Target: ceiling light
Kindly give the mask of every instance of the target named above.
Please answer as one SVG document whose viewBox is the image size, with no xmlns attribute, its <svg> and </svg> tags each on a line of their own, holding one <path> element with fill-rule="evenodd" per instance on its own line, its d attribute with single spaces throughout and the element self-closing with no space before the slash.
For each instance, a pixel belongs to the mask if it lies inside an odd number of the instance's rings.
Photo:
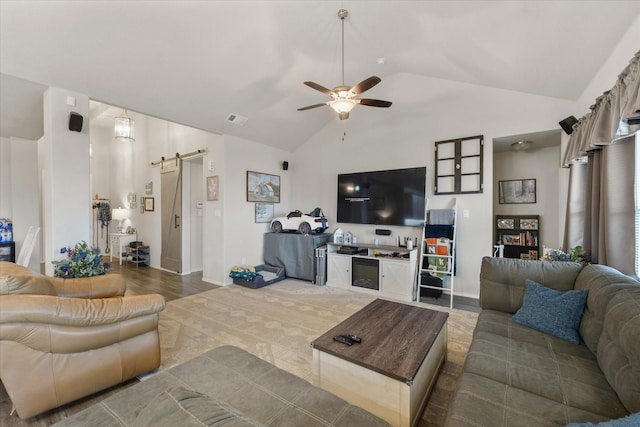
<svg viewBox="0 0 640 427">
<path fill-rule="evenodd" d="M 532 141 L 518 141 L 516 142 L 511 144 L 511 146 L 512 150 L 519 151 L 524 151 L 531 147 L 533 143 Z"/>
<path fill-rule="evenodd" d="M 333 108 L 335 112 L 339 113 L 348 113 L 354 108 L 357 103 L 354 99 L 350 98 L 346 98 L 340 99 L 340 98 L 329 102 L 329 105 Z"/>
<path fill-rule="evenodd" d="M 121 116 L 115 118 L 115 126 L 114 130 L 116 139 L 124 141 L 135 141 L 134 136 L 134 131 L 133 127 L 135 122 L 128 115 L 127 110 L 123 110 Z"/>
</svg>

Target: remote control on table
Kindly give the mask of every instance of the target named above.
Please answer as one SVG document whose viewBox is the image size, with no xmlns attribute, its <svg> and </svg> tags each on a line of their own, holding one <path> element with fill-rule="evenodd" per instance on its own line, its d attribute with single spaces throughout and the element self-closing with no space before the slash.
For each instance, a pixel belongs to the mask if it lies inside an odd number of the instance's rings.
<svg viewBox="0 0 640 427">
<path fill-rule="evenodd" d="M 351 346 L 355 341 L 350 338 L 349 336 L 345 335 L 338 335 L 333 338 L 333 339 L 338 342 Z"/>
</svg>

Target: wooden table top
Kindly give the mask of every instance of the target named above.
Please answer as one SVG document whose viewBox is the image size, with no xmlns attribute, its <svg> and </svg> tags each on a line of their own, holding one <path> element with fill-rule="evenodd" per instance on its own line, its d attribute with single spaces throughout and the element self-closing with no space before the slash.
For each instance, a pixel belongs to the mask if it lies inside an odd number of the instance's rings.
<svg viewBox="0 0 640 427">
<path fill-rule="evenodd" d="M 419 368 L 432 346 L 437 336 L 446 324 L 448 313 L 380 299 L 372 302 L 315 340 L 310 344 L 313 348 L 372 370 L 386 376 L 411 384 Z M 334 341 L 333 337 L 342 334 L 351 334 L 361 338 L 362 342 L 350 346 Z"/>
</svg>

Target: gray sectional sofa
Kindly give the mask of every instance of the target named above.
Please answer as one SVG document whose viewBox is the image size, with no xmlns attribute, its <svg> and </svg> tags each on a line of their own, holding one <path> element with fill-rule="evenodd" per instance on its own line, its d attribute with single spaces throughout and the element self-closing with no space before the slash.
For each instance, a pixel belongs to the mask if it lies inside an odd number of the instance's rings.
<svg viewBox="0 0 640 427">
<path fill-rule="evenodd" d="M 483 259 L 480 277 L 480 304 L 482 309 L 446 423 L 447 427 L 560 426 L 577 422 L 598 422 L 625 417 L 631 413 L 640 412 L 640 282 L 606 266 L 561 262 L 529 261 L 488 257 Z M 521 307 L 527 278 L 559 291 L 588 289 L 588 297 L 579 328 L 581 343 L 577 345 L 510 321 L 510 317 Z"/>
<path fill-rule="evenodd" d="M 185 427 L 192 426 L 324 426 L 363 427 L 390 426 L 386 422 L 330 393 L 323 390 L 239 348 L 231 346 L 221 346 L 173 368 L 156 374 L 135 385 L 112 396 L 56 424 L 57 427 L 115 426 Z"/>
</svg>

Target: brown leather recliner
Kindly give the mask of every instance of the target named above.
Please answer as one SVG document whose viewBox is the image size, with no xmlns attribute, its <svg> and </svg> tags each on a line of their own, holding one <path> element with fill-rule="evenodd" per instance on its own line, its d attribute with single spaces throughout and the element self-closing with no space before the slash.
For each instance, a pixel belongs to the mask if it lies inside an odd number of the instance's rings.
<svg viewBox="0 0 640 427">
<path fill-rule="evenodd" d="M 114 274 L 78 279 L 59 279 L 36 274 L 23 267 L 7 262 L 0 262 L 0 378 L 20 418 L 27 418 L 117 384 L 160 367 L 160 347 L 158 330 L 159 312 L 165 308 L 164 298 L 158 294 L 131 296 L 124 296 L 126 285 L 122 276 Z"/>
</svg>

